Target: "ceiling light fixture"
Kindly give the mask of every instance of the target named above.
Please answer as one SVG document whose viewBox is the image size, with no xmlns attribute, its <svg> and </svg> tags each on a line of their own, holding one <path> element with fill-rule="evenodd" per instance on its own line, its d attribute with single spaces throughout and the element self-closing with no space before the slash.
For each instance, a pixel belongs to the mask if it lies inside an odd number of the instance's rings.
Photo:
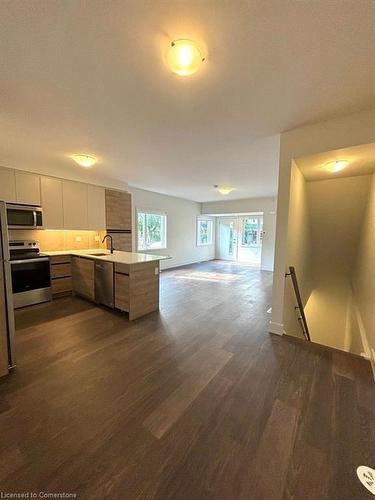
<svg viewBox="0 0 375 500">
<path fill-rule="evenodd" d="M 166 61 L 172 72 L 182 76 L 188 76 L 194 74 L 205 60 L 198 45 L 195 41 L 187 39 L 178 39 L 171 42 L 166 57 Z"/>
<path fill-rule="evenodd" d="M 86 168 L 90 168 L 92 166 L 97 162 L 97 158 L 91 155 L 83 154 L 73 154 L 71 157 L 75 162 L 81 166 Z"/>
<path fill-rule="evenodd" d="M 235 189 L 233 188 L 228 186 L 224 186 L 214 185 L 214 188 L 217 189 L 218 192 L 224 195 L 226 195 L 233 191 Z"/>
<path fill-rule="evenodd" d="M 335 160 L 337 161 L 332 161 L 327 163 L 322 167 L 329 172 L 334 173 L 338 172 L 342 170 L 347 166 L 348 162 L 349 161 L 343 160 Z"/>
</svg>

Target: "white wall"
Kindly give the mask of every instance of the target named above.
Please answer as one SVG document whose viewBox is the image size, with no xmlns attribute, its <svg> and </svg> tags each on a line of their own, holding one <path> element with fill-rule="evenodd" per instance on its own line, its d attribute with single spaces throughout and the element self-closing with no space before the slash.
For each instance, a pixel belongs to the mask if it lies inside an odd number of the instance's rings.
<svg viewBox="0 0 375 500">
<path fill-rule="evenodd" d="M 350 279 L 358 247 L 362 225 L 372 177 L 371 175 L 357 176 L 307 182 L 307 190 L 311 224 L 311 237 L 312 263 L 314 279 L 319 281 L 326 280 L 333 275 L 345 275 Z"/>
<path fill-rule="evenodd" d="M 363 352 L 361 337 L 357 327 L 353 313 L 353 298 L 351 282 L 353 268 L 360 238 L 360 233 L 372 178 L 370 175 L 357 176 L 307 182 L 306 186 L 311 225 L 311 252 L 312 292 L 305 308 L 305 312 L 310 331 L 311 339 L 318 343 L 357 354 Z"/>
<path fill-rule="evenodd" d="M 372 176 L 367 175 L 306 182 L 297 165 L 292 161 L 288 225 L 288 242 L 287 265 L 295 266 L 303 303 L 312 341 L 321 344 L 358 354 L 363 352 L 361 336 L 353 314 L 353 297 L 351 285 L 352 270 L 358 246 L 361 227 Z M 290 278 L 285 283 L 284 308 L 284 331 L 290 335 L 301 336 L 301 329 L 296 319 L 294 308 L 296 304 Z"/>
<path fill-rule="evenodd" d="M 285 236 L 288 224 L 291 168 L 293 159 L 332 150 L 374 142 L 375 138 L 375 109 L 374 109 L 303 127 L 282 133 L 280 139 L 280 150 L 276 234 L 275 257 L 275 265 L 273 283 L 272 312 L 272 320 L 270 324 L 270 332 L 281 333 L 279 325 L 283 323 L 283 311 L 285 280 L 285 273 L 287 261 L 287 242 Z"/>
<path fill-rule="evenodd" d="M 324 345 L 359 355 L 363 352 L 363 345 L 355 314 L 350 276 L 343 274 L 336 274 L 316 281 L 316 283 L 305 308 L 305 312 L 312 342 Z"/>
<path fill-rule="evenodd" d="M 310 215 L 307 194 L 307 183 L 303 175 L 297 165 L 293 161 L 291 173 L 289 210 L 287 234 L 285 236 L 287 243 L 287 268 L 291 266 L 295 267 L 298 282 L 302 300 L 304 307 L 309 298 L 312 289 L 311 278 L 311 232 Z M 302 335 L 301 327 L 297 319 L 297 313 L 294 308 L 297 304 L 292 283 L 290 278 L 285 280 L 285 292 L 284 304 L 283 323 L 278 325 L 280 334 L 284 330 L 289 335 L 301 337 Z"/>
<path fill-rule="evenodd" d="M 353 284 L 355 300 L 359 310 L 361 326 L 365 337 L 364 342 L 364 347 L 367 355 L 370 357 L 375 377 L 375 172 L 372 176 L 370 193 L 368 198 L 362 225 L 361 230 L 359 247 L 353 274 Z"/>
<path fill-rule="evenodd" d="M 207 202 L 201 204 L 201 208 L 202 214 L 244 214 L 258 212 L 263 212 L 263 229 L 265 232 L 263 239 L 262 251 L 261 268 L 263 270 L 273 271 L 274 261 L 275 234 L 276 228 L 276 198 L 247 198 L 249 199 L 230 200 L 226 200 L 215 202 Z"/>
<path fill-rule="evenodd" d="M 152 254 L 166 255 L 172 258 L 161 262 L 162 269 L 184 265 L 196 262 L 211 260 L 215 258 L 214 239 L 213 233 L 213 244 L 208 246 L 197 246 L 196 241 L 196 233 L 197 219 L 201 214 L 201 208 L 200 203 L 136 188 L 129 186 L 129 190 L 133 196 L 133 226 L 134 230 L 133 245 L 133 251 L 137 251 L 136 247 L 137 237 L 135 219 L 136 210 L 153 210 L 166 212 L 167 218 L 167 250 L 152 250 Z"/>
</svg>

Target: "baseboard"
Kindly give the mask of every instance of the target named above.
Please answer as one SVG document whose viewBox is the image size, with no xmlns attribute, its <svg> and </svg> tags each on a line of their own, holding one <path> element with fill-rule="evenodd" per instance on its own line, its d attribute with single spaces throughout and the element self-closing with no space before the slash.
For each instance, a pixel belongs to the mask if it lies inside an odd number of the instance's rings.
<svg viewBox="0 0 375 500">
<path fill-rule="evenodd" d="M 269 332 L 274 334 L 282 336 L 284 333 L 284 325 L 276 322 L 270 321 L 269 324 Z"/>
<path fill-rule="evenodd" d="M 359 308 L 355 300 L 354 299 L 353 303 L 357 321 L 360 332 L 361 339 L 364 350 L 364 357 L 370 361 L 371 366 L 373 374 L 374 380 L 375 382 L 375 351 L 373 347 L 369 344 L 367 333 L 362 318 Z"/>
<path fill-rule="evenodd" d="M 190 265 L 195 264 L 203 263 L 204 262 L 208 262 L 212 260 L 216 260 L 213 258 L 207 258 L 209 259 L 197 260 L 192 260 L 180 262 L 175 262 L 172 264 L 168 265 L 167 262 L 169 261 L 160 261 L 167 263 L 160 269 L 162 270 L 160 271 L 173 269 Z"/>
</svg>

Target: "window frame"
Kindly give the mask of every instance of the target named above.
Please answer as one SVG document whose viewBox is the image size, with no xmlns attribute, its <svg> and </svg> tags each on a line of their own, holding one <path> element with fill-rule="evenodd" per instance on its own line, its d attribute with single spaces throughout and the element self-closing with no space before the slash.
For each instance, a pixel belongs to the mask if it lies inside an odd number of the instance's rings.
<svg viewBox="0 0 375 500">
<path fill-rule="evenodd" d="M 262 245 L 263 235 L 263 216 L 254 215 L 250 214 L 251 215 L 241 217 L 240 220 L 240 231 L 241 235 L 240 242 L 241 247 L 246 248 L 257 248 L 261 246 Z M 258 221 L 257 238 L 257 242 L 254 244 L 248 244 L 244 243 L 245 229 L 244 230 L 245 222 L 248 219 L 257 219 Z"/>
<path fill-rule="evenodd" d="M 209 218 L 203 217 L 199 217 L 197 218 L 196 231 L 196 246 L 200 247 L 201 246 L 208 246 L 213 245 L 213 220 Z M 209 237 L 207 243 L 202 243 L 200 240 L 200 223 L 203 222 L 208 222 L 210 229 L 208 233 Z"/>
<path fill-rule="evenodd" d="M 136 236 L 136 246 L 137 252 L 145 252 L 165 250 L 167 249 L 167 213 L 159 210 L 151 209 L 145 209 L 137 208 L 135 214 Z M 160 216 L 164 218 L 163 229 L 163 237 L 160 246 L 156 247 L 152 247 L 142 248 L 139 247 L 139 234 L 140 234 L 138 222 L 138 218 L 139 214 L 145 214 L 145 227 L 147 227 L 146 219 L 147 221 L 147 215 L 156 215 Z"/>
</svg>

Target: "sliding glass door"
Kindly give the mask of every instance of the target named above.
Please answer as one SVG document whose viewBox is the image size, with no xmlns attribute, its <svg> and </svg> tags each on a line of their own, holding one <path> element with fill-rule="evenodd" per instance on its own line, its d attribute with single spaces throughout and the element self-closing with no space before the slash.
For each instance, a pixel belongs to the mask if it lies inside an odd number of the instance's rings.
<svg viewBox="0 0 375 500">
<path fill-rule="evenodd" d="M 240 232 L 238 250 L 238 260 L 242 262 L 247 262 L 260 266 L 261 262 L 261 258 L 263 234 L 263 216 L 261 215 L 254 216 L 253 214 L 248 216 L 241 216 L 239 221 Z"/>
<path fill-rule="evenodd" d="M 230 218 L 225 217 L 219 219 L 219 235 L 218 248 L 219 258 L 225 260 L 237 260 L 238 244 L 238 218 Z"/>
<path fill-rule="evenodd" d="M 218 258 L 225 260 L 233 260 L 250 264 L 257 266 L 261 265 L 261 259 L 263 235 L 263 215 L 247 215 L 232 217 L 223 217 L 218 219 Z"/>
</svg>

